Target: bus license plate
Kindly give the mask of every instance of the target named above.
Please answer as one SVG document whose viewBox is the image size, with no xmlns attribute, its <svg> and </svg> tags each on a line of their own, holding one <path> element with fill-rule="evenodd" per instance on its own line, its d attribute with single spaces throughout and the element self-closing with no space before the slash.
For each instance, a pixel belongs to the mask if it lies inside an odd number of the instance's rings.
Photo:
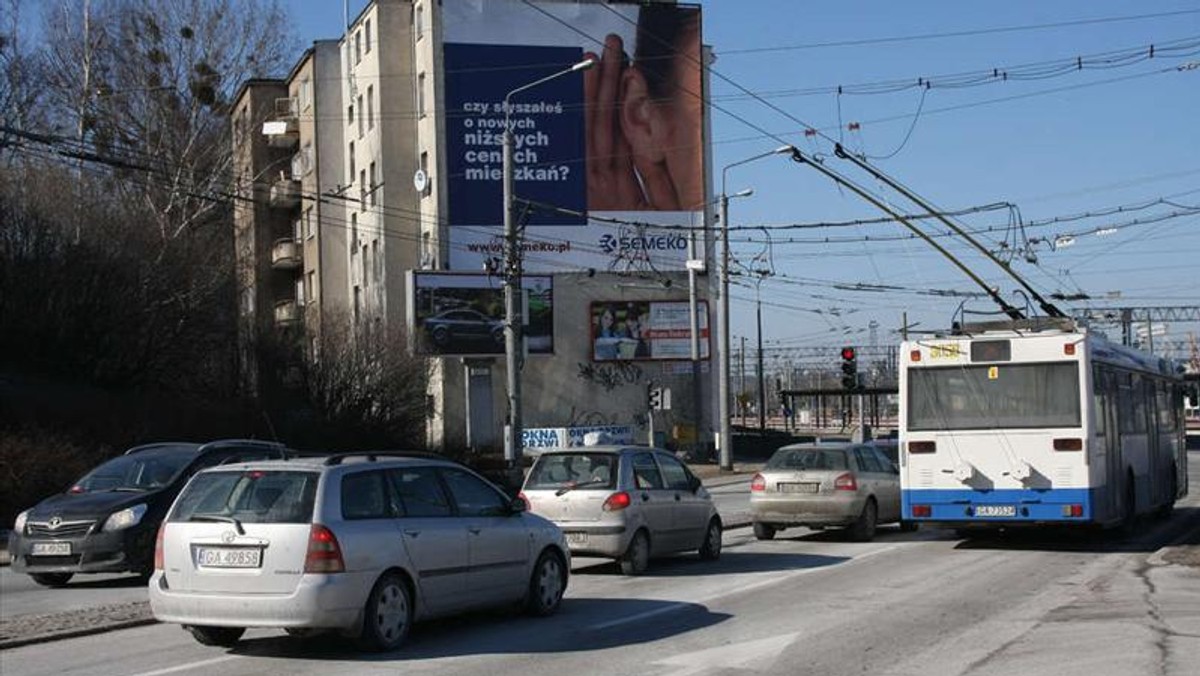
<svg viewBox="0 0 1200 676">
<path fill-rule="evenodd" d="M 1012 517 L 1016 516 L 1016 509 L 1014 505 L 980 505 L 975 508 L 975 516 L 980 517 Z"/>
<path fill-rule="evenodd" d="M 32 544 L 31 553 L 34 556 L 67 556 L 71 555 L 71 542 L 37 542 Z"/>
<path fill-rule="evenodd" d="M 256 548 L 200 548 L 197 553 L 198 565 L 203 567 L 222 568 L 256 568 L 260 566 L 261 556 L 261 550 Z"/>
</svg>

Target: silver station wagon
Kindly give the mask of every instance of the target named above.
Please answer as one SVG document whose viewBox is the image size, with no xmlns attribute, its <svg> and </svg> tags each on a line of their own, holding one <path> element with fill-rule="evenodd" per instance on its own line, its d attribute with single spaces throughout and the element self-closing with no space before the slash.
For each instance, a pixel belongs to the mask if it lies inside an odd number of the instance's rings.
<svg viewBox="0 0 1200 676">
<path fill-rule="evenodd" d="M 180 494 L 158 533 L 154 573 L 149 584 L 151 610 L 158 620 L 183 624 L 201 644 L 231 646 L 239 640 L 247 627 L 274 627 L 301 634 L 316 630 L 336 630 L 357 640 L 364 650 L 391 650 L 401 645 L 414 621 L 480 607 L 522 603 L 531 615 L 549 615 L 557 609 L 568 582 L 571 555 L 560 530 L 550 521 L 526 512 L 524 501 L 511 500 L 491 484 L 462 465 L 432 458 L 356 454 L 221 466 L 198 473 Z"/>
<path fill-rule="evenodd" d="M 597 446 L 551 450 L 540 455 L 526 478 L 522 492 L 532 511 L 555 522 L 563 531 L 573 554 L 615 558 L 626 575 L 642 574 L 651 557 L 680 551 L 698 551 L 702 559 L 715 560 L 721 555 L 722 522 L 706 489 L 683 463 L 667 452 L 647 447 Z"/>
<path fill-rule="evenodd" d="M 882 451 L 870 444 L 792 444 L 777 450 L 751 482 L 750 508 L 756 537 L 761 540 L 771 540 L 777 531 L 790 527 L 805 526 L 812 528 L 847 527 L 851 539 L 862 541 L 873 539 L 878 523 L 898 522 L 900 518 L 900 486 L 898 469 Z M 911 530 L 913 525 L 901 523 L 902 530 Z"/>
</svg>

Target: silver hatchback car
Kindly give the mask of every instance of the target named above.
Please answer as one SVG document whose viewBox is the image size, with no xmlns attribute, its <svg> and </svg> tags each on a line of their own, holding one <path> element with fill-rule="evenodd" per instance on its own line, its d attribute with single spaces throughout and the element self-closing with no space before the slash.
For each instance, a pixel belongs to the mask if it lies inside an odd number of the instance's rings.
<svg viewBox="0 0 1200 676">
<path fill-rule="evenodd" d="M 390 650 L 400 646 L 414 621 L 476 608 L 522 602 L 531 615 L 549 615 L 557 609 L 568 582 L 571 555 L 560 530 L 548 520 L 526 512 L 524 502 L 512 499 L 464 466 L 432 458 L 357 454 L 221 466 L 197 473 L 179 496 L 158 533 L 154 573 L 149 584 L 150 606 L 157 620 L 183 624 L 201 644 L 229 646 L 237 642 L 248 627 L 282 628 L 293 634 L 333 629 L 356 639 L 365 650 Z"/>
<path fill-rule="evenodd" d="M 593 446 L 548 451 L 540 455 L 527 476 L 521 495 L 527 500 L 531 511 L 552 520 L 562 529 L 573 554 L 617 558 L 625 575 L 643 573 L 651 556 L 696 550 L 703 559 L 716 560 L 721 552 L 722 522 L 707 491 L 686 465 L 667 452 L 647 447 Z"/>
<path fill-rule="evenodd" d="M 762 541 L 772 539 L 777 531 L 788 527 L 805 526 L 814 528 L 847 527 L 852 539 L 863 541 L 873 539 L 877 524 L 901 521 L 899 471 L 882 450 L 870 444 L 827 443 L 790 445 L 777 450 L 758 474 L 752 478 L 750 505 L 755 536 Z M 901 528 L 909 531 L 913 525 L 902 521 Z"/>
</svg>

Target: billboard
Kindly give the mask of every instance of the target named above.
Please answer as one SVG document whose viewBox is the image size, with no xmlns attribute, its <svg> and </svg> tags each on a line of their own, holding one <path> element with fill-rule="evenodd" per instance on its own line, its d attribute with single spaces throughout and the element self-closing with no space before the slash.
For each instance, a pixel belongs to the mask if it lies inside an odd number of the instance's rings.
<svg viewBox="0 0 1200 676">
<path fill-rule="evenodd" d="M 423 354 L 450 356 L 480 356 L 505 354 L 504 317 L 504 293 L 502 280 L 489 275 L 434 272 L 412 272 L 409 281 L 409 326 L 419 352 Z M 553 291 L 552 276 L 528 275 L 522 278 L 523 296 L 526 309 L 525 338 L 528 354 L 553 354 Z"/>
<path fill-rule="evenodd" d="M 514 191 L 517 198 L 553 207 L 532 208 L 523 214 L 525 270 L 535 271 L 652 269 L 682 270 L 687 258 L 687 231 L 653 226 L 703 226 L 705 207 L 700 7 L 683 5 L 582 2 L 555 0 L 443 0 L 442 9 L 444 32 L 444 117 L 451 269 L 475 270 L 503 252 L 502 134 L 507 123 L 514 134 Z M 559 72 L 586 58 L 596 59 L 595 67 L 548 80 L 513 96 L 507 109 L 503 102 L 509 92 Z"/>
<path fill-rule="evenodd" d="M 686 301 L 619 301 L 615 302 L 592 302 L 590 309 L 590 318 L 592 345 L 592 360 L 597 361 L 634 360 L 691 360 L 690 302 Z M 710 334 L 707 302 L 698 303 L 699 356 L 706 361 L 709 357 Z"/>
</svg>

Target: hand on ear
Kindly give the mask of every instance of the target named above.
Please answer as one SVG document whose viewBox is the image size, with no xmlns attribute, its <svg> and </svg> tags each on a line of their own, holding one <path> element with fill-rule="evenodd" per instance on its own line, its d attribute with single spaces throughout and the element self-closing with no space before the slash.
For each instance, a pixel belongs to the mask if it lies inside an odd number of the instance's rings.
<svg viewBox="0 0 1200 676">
<path fill-rule="evenodd" d="M 598 211 L 625 211 L 647 209 L 632 163 L 630 145 L 622 133 L 619 119 L 621 104 L 620 93 L 623 74 L 628 68 L 621 38 L 611 33 L 606 39 L 602 58 L 591 52 L 585 53 L 585 58 L 595 59 L 599 64 L 584 73 L 587 169 L 588 173 L 588 209 Z"/>
<path fill-rule="evenodd" d="M 628 67 L 622 76 L 620 119 L 622 131 L 632 149 L 634 166 L 641 179 L 642 185 L 651 210 L 681 210 L 681 206 L 666 161 L 666 150 L 671 136 L 669 132 L 672 122 L 666 113 L 669 108 L 652 98 L 645 78 L 637 67 Z"/>
</svg>

